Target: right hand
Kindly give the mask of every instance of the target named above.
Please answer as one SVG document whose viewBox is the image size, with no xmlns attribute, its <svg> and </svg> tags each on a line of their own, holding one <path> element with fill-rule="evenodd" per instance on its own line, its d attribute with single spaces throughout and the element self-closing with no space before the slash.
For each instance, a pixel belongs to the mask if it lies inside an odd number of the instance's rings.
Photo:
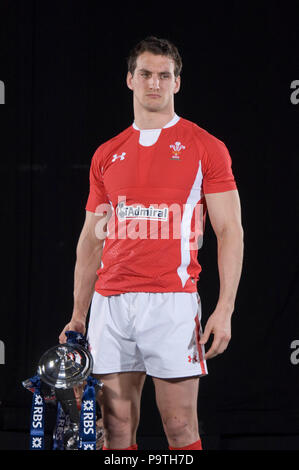
<svg viewBox="0 0 299 470">
<path fill-rule="evenodd" d="M 66 331 L 75 331 L 82 334 L 83 335 L 85 335 L 86 328 L 85 324 L 85 320 L 79 320 L 71 319 L 71 320 L 64 328 L 61 332 L 59 336 L 59 342 L 60 344 L 65 343 L 67 342 L 67 338 L 65 334 Z"/>
</svg>

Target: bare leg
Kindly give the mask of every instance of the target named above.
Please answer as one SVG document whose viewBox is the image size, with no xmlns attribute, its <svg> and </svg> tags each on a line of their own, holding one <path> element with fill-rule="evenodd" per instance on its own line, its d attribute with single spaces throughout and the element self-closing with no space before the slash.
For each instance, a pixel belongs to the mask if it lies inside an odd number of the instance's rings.
<svg viewBox="0 0 299 470">
<path fill-rule="evenodd" d="M 161 417 L 164 429 L 169 445 L 173 447 L 183 447 L 191 444 L 200 439 L 198 429 L 197 404 L 199 377 L 193 377 L 173 379 L 161 379 L 153 377 L 153 381 L 155 386 L 156 396 L 156 401 Z"/>
<path fill-rule="evenodd" d="M 98 398 L 101 409 L 105 434 L 104 444 L 106 448 L 117 449 L 121 449 L 129 447 L 136 443 L 136 432 L 139 424 L 140 412 L 140 403 L 142 391 L 146 375 L 144 372 L 125 372 L 121 373 L 97 375 L 95 376 L 104 383 L 103 389 Z"/>
</svg>

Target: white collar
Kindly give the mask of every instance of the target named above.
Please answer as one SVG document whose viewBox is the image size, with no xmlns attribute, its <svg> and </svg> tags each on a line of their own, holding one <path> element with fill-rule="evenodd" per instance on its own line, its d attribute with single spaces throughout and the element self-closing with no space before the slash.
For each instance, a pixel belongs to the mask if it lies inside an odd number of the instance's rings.
<svg viewBox="0 0 299 470">
<path fill-rule="evenodd" d="M 179 120 L 180 118 L 176 113 L 173 118 L 163 127 L 163 129 L 168 128 L 174 126 Z M 133 125 L 133 127 L 134 129 L 139 131 L 141 130 L 142 132 L 147 131 L 153 131 L 162 130 L 160 129 L 146 129 L 142 130 L 137 127 L 134 120 Z"/>
</svg>

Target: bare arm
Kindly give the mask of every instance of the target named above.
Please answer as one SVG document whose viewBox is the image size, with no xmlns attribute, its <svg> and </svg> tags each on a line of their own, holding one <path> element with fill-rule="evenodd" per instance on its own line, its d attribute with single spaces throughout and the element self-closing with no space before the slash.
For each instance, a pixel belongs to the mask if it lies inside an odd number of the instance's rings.
<svg viewBox="0 0 299 470">
<path fill-rule="evenodd" d="M 209 318 L 207 322 L 201 342 L 203 344 L 207 343 L 210 334 L 215 335 L 211 346 L 205 357 L 207 359 L 211 358 L 223 352 L 227 347 L 231 337 L 231 317 L 234 310 L 236 296 L 242 270 L 243 256 L 243 231 L 241 221 L 241 212 L 239 196 L 237 190 L 222 193 L 206 194 L 206 200 L 210 221 L 217 238 L 218 254 L 218 265 L 220 288 L 218 301 L 215 310 Z"/>
<path fill-rule="evenodd" d="M 83 334 L 85 333 L 85 328 L 86 318 L 92 297 L 97 276 L 96 272 L 100 266 L 104 240 L 103 230 L 96 232 L 97 224 L 103 226 L 102 222 L 105 216 L 94 215 L 94 213 L 86 211 L 86 218 L 78 242 L 76 252 L 76 259 L 74 275 L 74 303 L 72 316 L 70 321 L 63 329 L 59 337 L 60 344 L 66 342 L 65 331 L 70 330 L 77 331 Z"/>
</svg>

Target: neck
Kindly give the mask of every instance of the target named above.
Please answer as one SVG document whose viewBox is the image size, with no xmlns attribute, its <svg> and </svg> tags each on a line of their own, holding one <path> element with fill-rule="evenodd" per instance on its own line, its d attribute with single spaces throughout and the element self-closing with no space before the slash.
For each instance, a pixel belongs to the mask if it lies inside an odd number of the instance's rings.
<svg viewBox="0 0 299 470">
<path fill-rule="evenodd" d="M 137 127 L 142 130 L 147 129 L 162 129 L 166 124 L 172 120 L 175 114 L 174 107 L 171 107 L 171 109 L 159 111 L 148 111 L 143 108 L 138 110 L 139 106 L 134 106 L 134 121 Z"/>
</svg>

